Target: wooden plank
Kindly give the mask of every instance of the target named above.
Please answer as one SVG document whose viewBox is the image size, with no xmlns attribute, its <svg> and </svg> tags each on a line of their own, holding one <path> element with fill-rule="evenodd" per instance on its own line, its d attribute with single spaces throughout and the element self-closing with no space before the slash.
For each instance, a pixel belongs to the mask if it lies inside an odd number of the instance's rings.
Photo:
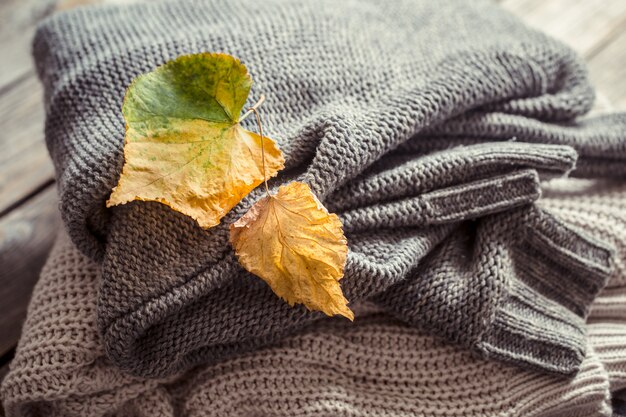
<svg viewBox="0 0 626 417">
<path fill-rule="evenodd" d="M 55 0 L 8 0 L 0 4 L 0 49 L 7 58 L 0 60 L 0 112 L 0 199 L 0 214 L 5 212 L 53 179 L 54 171 L 44 143 L 44 111 L 42 101 L 42 89 L 34 73 L 30 56 L 30 41 L 37 21 L 54 10 Z M 94 2 L 93 0 L 66 0 L 58 3 L 57 7 L 65 9 Z"/>
<path fill-rule="evenodd" d="M 20 81 L 12 88 L 0 97 L 0 163 L 0 213 L 4 212 L 17 202 L 25 198 L 46 183 L 52 180 L 54 172 L 44 141 L 44 113 L 42 101 L 42 89 L 37 79 L 32 75 Z"/>
<path fill-rule="evenodd" d="M 5 212 L 51 181 L 54 172 L 43 139 L 43 131 L 44 115 L 42 101 L 42 90 L 36 79 L 30 54 L 31 37 L 34 33 L 36 22 L 52 11 L 54 0 L 5 0 L 0 3 L 0 48 L 3 58 L 0 63 L 0 214 Z"/>
<path fill-rule="evenodd" d="M 9 214 L 0 219 L 0 357 L 14 347 L 19 337 L 22 323 L 26 313 L 27 304 L 33 287 L 37 279 L 55 237 L 57 229 L 60 223 L 60 215 L 58 211 L 56 190 L 53 184 L 42 192 Z"/>
<path fill-rule="evenodd" d="M 605 95 L 611 103 L 614 110 L 622 111 L 626 111 L 626 23 L 621 34 L 610 42 L 609 44 L 590 60 L 589 65 L 590 76 L 595 87 Z"/>
<path fill-rule="evenodd" d="M 521 17 L 527 24 L 552 36 L 569 45 L 579 53 L 586 57 L 592 56 L 617 34 L 619 29 L 626 20 L 626 0 L 504 0 L 501 4 L 505 8 Z"/>
<path fill-rule="evenodd" d="M 0 91 L 17 80 L 22 78 L 32 69 L 31 50 L 31 41 L 35 31 L 36 23 L 44 17 L 52 12 L 55 4 L 55 0 L 1 0 L 0 5 L 0 48 L 2 55 L 0 62 Z"/>
</svg>

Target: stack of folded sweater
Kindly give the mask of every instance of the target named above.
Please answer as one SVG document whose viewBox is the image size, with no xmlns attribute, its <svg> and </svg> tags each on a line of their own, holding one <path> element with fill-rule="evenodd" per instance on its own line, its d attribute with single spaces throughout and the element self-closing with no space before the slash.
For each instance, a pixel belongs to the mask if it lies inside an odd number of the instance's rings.
<svg viewBox="0 0 626 417">
<path fill-rule="evenodd" d="M 565 46 L 525 26 L 490 1 L 304 1 L 184 0 L 80 8 L 53 16 L 41 24 L 33 44 L 37 67 L 46 92 L 46 138 L 56 169 L 61 211 L 65 224 L 34 293 L 20 344 L 1 393 L 9 415 L 82 416 L 320 415 L 611 416 L 626 379 L 626 114 L 582 118 L 593 104 L 593 93 L 581 61 Z M 286 170 L 270 183 L 271 188 L 295 179 L 306 182 L 329 209 L 341 216 L 350 250 L 341 288 L 358 315 L 354 323 L 291 306 L 278 299 L 264 282 L 242 270 L 228 242 L 228 227 L 262 195 L 255 189 L 215 227 L 204 231 L 192 220 L 156 202 L 136 202 L 106 210 L 104 203 L 118 179 L 123 161 L 124 121 L 120 110 L 126 87 L 134 77 L 182 54 L 219 50 L 241 58 L 256 80 L 250 96 L 268 95 L 263 110 L 269 135 L 276 139 L 286 156 Z"/>
</svg>

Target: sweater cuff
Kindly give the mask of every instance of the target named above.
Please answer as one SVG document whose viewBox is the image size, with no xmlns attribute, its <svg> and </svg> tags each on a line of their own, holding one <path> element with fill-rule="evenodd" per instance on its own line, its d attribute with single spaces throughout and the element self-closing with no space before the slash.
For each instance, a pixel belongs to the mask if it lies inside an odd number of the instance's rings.
<svg viewBox="0 0 626 417">
<path fill-rule="evenodd" d="M 512 246 L 511 267 L 514 273 L 507 284 L 507 290 L 490 326 L 482 335 L 476 347 L 487 357 L 493 357 L 515 362 L 523 366 L 541 369 L 561 374 L 572 374 L 578 371 L 586 353 L 586 337 L 585 322 L 591 303 L 605 284 L 612 270 L 612 248 L 569 226 L 547 213 L 539 210 L 532 210 L 517 244 Z"/>
</svg>

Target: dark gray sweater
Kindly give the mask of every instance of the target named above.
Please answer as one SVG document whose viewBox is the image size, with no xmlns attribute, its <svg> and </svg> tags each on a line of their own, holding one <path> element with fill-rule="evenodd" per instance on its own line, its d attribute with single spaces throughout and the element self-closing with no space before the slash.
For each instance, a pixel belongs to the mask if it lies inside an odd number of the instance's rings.
<svg viewBox="0 0 626 417">
<path fill-rule="evenodd" d="M 626 119 L 621 115 L 576 122 L 592 105 L 593 93 L 580 60 L 565 46 L 525 27 L 490 1 L 441 0 L 374 1 L 202 0 L 81 8 L 54 16 L 40 25 L 34 44 L 37 69 L 46 89 L 46 139 L 57 170 L 61 211 L 70 236 L 80 249 L 103 264 L 97 319 L 108 355 L 121 368 L 142 376 L 161 376 L 203 362 L 216 361 L 266 344 L 324 317 L 299 306 L 292 308 L 275 296 L 263 281 L 245 272 L 238 264 L 228 243 L 228 228 L 262 193 L 256 189 L 215 228 L 203 231 L 194 221 L 157 203 L 137 202 L 107 210 L 104 204 L 122 169 L 124 128 L 121 106 L 126 87 L 135 76 L 181 54 L 203 51 L 225 52 L 241 58 L 255 80 L 249 100 L 268 95 L 262 110 L 268 134 L 277 140 L 286 157 L 286 168 L 270 186 L 296 179 L 307 182 L 328 208 L 341 216 L 351 249 L 342 286 L 348 300 L 373 299 L 401 319 L 473 348 L 478 352 L 522 365 L 567 374 L 577 370 L 585 350 L 583 322 L 591 301 L 604 284 L 611 267 L 611 248 L 571 228 L 533 205 L 540 196 L 539 180 L 569 173 L 584 176 L 625 177 Z"/>
</svg>

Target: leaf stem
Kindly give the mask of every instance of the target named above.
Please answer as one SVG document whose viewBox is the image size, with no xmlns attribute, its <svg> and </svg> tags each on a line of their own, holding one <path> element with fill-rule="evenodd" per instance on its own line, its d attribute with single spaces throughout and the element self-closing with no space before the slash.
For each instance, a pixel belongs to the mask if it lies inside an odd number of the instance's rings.
<svg viewBox="0 0 626 417">
<path fill-rule="evenodd" d="M 261 95 L 258 101 L 251 107 L 246 111 L 239 120 L 239 124 L 240 123 L 244 120 L 251 114 L 257 110 L 263 103 L 265 100 L 265 96 Z"/>
<path fill-rule="evenodd" d="M 267 196 L 271 198 L 272 196 L 270 193 L 269 188 L 267 182 L 265 162 L 265 158 L 264 139 L 262 125 L 260 115 L 257 109 L 263 102 L 266 97 L 262 94 L 260 98 L 255 105 L 249 108 L 244 117 L 250 113 L 254 113 L 259 129 L 259 134 L 261 141 L 262 167 L 262 172 L 264 180 L 265 189 L 266 189 Z"/>
</svg>

